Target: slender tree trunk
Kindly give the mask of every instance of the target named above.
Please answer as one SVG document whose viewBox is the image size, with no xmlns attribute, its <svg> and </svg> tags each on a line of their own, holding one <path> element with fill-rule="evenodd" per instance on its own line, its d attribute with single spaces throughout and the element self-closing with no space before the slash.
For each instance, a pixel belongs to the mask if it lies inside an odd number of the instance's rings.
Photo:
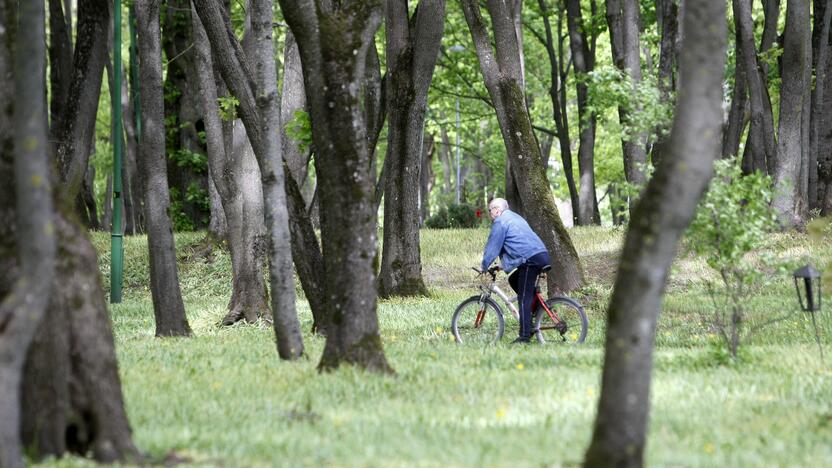
<svg viewBox="0 0 832 468">
<path fill-rule="evenodd" d="M 580 181 L 579 206 L 577 216 L 579 225 L 600 224 L 601 220 L 597 202 L 594 163 L 594 153 L 596 120 L 595 116 L 589 108 L 588 87 L 584 79 L 576 79 L 577 100 L 580 126 L 578 158 Z M 594 50 L 590 49 L 582 14 L 580 0 L 566 0 L 567 20 L 570 42 L 570 47 L 575 73 L 583 78 L 593 71 L 595 66 L 595 59 Z"/>
<path fill-rule="evenodd" d="M 379 280 L 379 293 L 381 297 L 427 295 L 428 291 L 422 279 L 419 228 L 419 189 L 421 177 L 422 151 L 428 93 L 443 33 L 445 0 L 421 0 L 410 19 L 406 0 L 388 0 L 386 11 L 386 49 L 388 84 L 387 88 L 388 142 L 385 161 L 388 171 L 385 181 L 384 200 L 384 237 Z"/>
<path fill-rule="evenodd" d="M 110 15 L 110 8 L 107 0 L 80 0 L 78 7 L 78 25 L 72 79 L 64 110 L 64 115 L 60 118 L 61 128 L 57 133 L 59 137 L 57 155 L 63 187 L 63 198 L 73 200 L 80 190 L 91 152 L 102 77 L 107 56 L 108 30 Z"/>
<path fill-rule="evenodd" d="M 820 191 L 818 164 L 821 160 L 819 153 L 819 134 L 824 111 L 823 104 L 825 99 L 824 94 L 827 79 L 826 64 L 828 59 L 830 28 L 830 21 L 832 17 L 832 3 L 827 0 L 814 0 L 814 22 L 812 44 L 813 59 L 812 63 L 815 70 L 815 82 L 812 96 L 810 138 L 810 151 L 808 163 L 808 204 L 810 210 L 819 209 L 822 195 Z"/>
<path fill-rule="evenodd" d="M 824 99 L 820 106 L 826 111 L 821 113 L 821 117 L 819 121 L 818 140 L 818 152 L 819 206 L 824 217 L 832 213 L 832 110 L 832 79 L 825 79 Z M 825 68 L 826 77 L 832 76 L 832 54 L 827 54 L 826 63 L 817 65 Z M 832 46 L 832 32 L 828 40 L 827 47 Z"/>
<path fill-rule="evenodd" d="M 807 65 L 811 63 L 809 6 L 807 0 L 788 0 L 787 5 L 781 93 L 780 100 L 781 104 L 779 122 L 777 155 L 774 175 L 775 193 L 772 205 L 776 211 L 780 222 L 783 226 L 792 227 L 802 224 L 807 215 L 807 207 L 802 192 L 802 167 L 804 160 L 803 149 L 808 147 L 804 143 L 804 106 L 811 106 L 806 92 L 810 84 Z"/>
<path fill-rule="evenodd" d="M 371 171 L 370 157 L 373 151 L 368 147 L 366 118 L 359 101 L 368 50 L 381 21 L 383 8 L 379 1 L 314 4 L 308 0 L 293 1 L 283 0 L 281 5 L 285 18 L 296 38 L 300 52 L 316 156 L 315 165 L 319 186 L 321 214 L 321 235 L 325 266 L 326 304 L 331 316 L 326 332 L 326 343 L 319 367 L 323 370 L 337 368 L 341 363 L 354 364 L 374 371 L 391 372 L 383 351 L 378 329 L 373 261 L 376 254 L 376 221 L 373 186 L 375 180 Z"/>
<path fill-rule="evenodd" d="M 757 53 L 754 41 L 754 31 L 751 13 L 751 0 L 732 0 L 735 24 L 740 55 L 748 84 L 751 114 L 748 144 L 752 162 L 751 169 L 758 171 L 767 172 L 770 161 L 774 161 L 776 157 L 776 145 L 773 124 L 765 81 L 758 69 Z"/>
<path fill-rule="evenodd" d="M 548 91 L 552 102 L 553 118 L 555 122 L 557 135 L 560 146 L 560 153 L 570 198 L 574 220 L 580 223 L 578 216 L 580 209 L 580 201 L 577 186 L 574 179 L 573 162 L 567 112 L 561 94 L 566 87 L 566 82 L 561 80 L 562 76 L 560 72 L 564 55 L 556 50 L 552 29 L 549 18 L 550 10 L 546 0 L 537 0 L 542 13 L 545 31 L 545 41 L 543 41 L 549 59 L 551 84 Z M 561 24 L 563 12 L 560 8 L 557 13 L 559 18 L 557 23 Z M 562 34 L 558 34 L 559 41 Z"/>
<path fill-rule="evenodd" d="M 636 90 L 642 80 L 639 40 L 639 5 L 637 0 L 606 0 L 606 15 L 610 33 L 610 37 L 613 59 L 617 68 L 628 76 L 632 85 L 632 99 L 635 100 Z M 643 168 L 646 163 L 646 135 L 641 131 L 631 137 L 622 139 L 625 177 L 628 183 L 641 187 L 646 181 Z M 629 126 L 631 122 L 631 114 L 640 112 L 638 108 L 628 109 L 619 106 L 619 116 L 622 126 Z M 630 197 L 629 202 L 630 214 L 633 214 L 636 198 Z"/>
<path fill-rule="evenodd" d="M 195 48 L 194 62 L 203 111 L 202 115 L 206 134 L 208 162 L 213 184 L 219 195 L 221 208 L 227 220 L 226 229 L 232 264 L 232 295 L 223 324 L 230 325 L 241 319 L 253 322 L 260 316 L 270 317 L 267 294 L 263 271 L 265 260 L 263 198 L 258 167 L 242 125 L 237 123 L 231 137 L 232 145 L 227 144 L 218 106 L 218 95 L 217 82 L 223 80 L 216 76 L 209 42 L 198 16 L 194 10 L 191 15 Z"/>
<path fill-rule="evenodd" d="M 722 87 L 726 45 L 725 2 L 721 0 L 685 1 L 685 36 L 680 58 L 680 89 L 669 149 L 638 204 L 630 223 L 609 308 L 602 387 L 593 437 L 584 462 L 587 467 L 604 466 L 643 467 L 649 411 L 649 398 L 655 329 L 669 272 L 680 237 L 692 218 L 698 203 L 713 172 L 712 163 L 718 156 L 721 119 Z"/>
<path fill-rule="evenodd" d="M 661 35 L 658 77 L 658 85 L 661 95 L 661 101 L 667 104 L 671 103 L 671 94 L 675 89 L 674 69 L 676 58 L 675 54 L 678 31 L 678 17 L 679 9 L 677 3 L 673 0 L 656 0 L 656 7 L 657 20 L 661 28 Z M 665 129 L 659 127 L 656 140 L 652 148 L 651 161 L 654 166 L 658 165 L 664 153 L 668 150 L 669 134 L 665 134 Z"/>
<path fill-rule="evenodd" d="M 20 419 L 21 387 L 26 352 L 45 314 L 53 283 L 47 280 L 53 276 L 55 268 L 56 238 L 54 226 L 49 222 L 52 215 L 51 150 L 46 122 L 44 66 L 45 60 L 45 14 L 43 2 L 23 2 L 20 6 L 20 25 L 15 25 L 14 9 L 4 0 L 0 2 L 0 123 L 0 237 L 0 265 L 4 272 L 0 276 L 0 411 L 0 467 L 15 468 L 24 466 L 20 437 Z"/>
<path fill-rule="evenodd" d="M 451 171 L 452 173 L 451 155 L 452 147 L 445 125 L 440 125 L 440 135 L 441 143 L 439 155 L 443 170 L 443 178 L 442 193 L 448 195 L 452 192 Z"/>
<path fill-rule="evenodd" d="M 270 280 L 272 305 L 278 352 L 282 359 L 294 359 L 303 354 L 303 345 L 295 307 L 293 270 L 291 266 L 291 244 L 288 223 L 284 174 L 281 157 L 279 106 L 277 99 L 277 81 L 272 38 L 272 2 L 253 1 L 251 5 L 252 39 L 254 43 L 253 72 L 240 45 L 228 28 L 228 24 L 216 3 L 209 0 L 194 0 L 193 3 L 211 43 L 215 60 L 225 82 L 239 102 L 239 113 L 260 168 L 266 211 L 266 227 L 269 240 Z"/>
<path fill-rule="evenodd" d="M 561 220 L 553 199 L 537 141 L 534 135 L 521 84 L 519 55 L 510 16 L 504 4 L 498 0 L 489 0 L 487 6 L 491 19 L 496 47 L 496 58 L 492 52 L 488 33 L 478 5 L 474 0 L 463 0 L 462 7 L 476 48 L 482 75 L 496 110 L 508 156 L 515 177 L 523 182 L 519 187 L 527 220 L 546 245 L 553 263 L 553 269 L 560 274 L 549 276 L 549 292 L 569 291 L 582 285 L 584 280 L 582 266 L 569 236 Z"/>
<path fill-rule="evenodd" d="M 746 126 L 747 121 L 746 116 L 748 112 L 747 79 L 745 70 L 742 60 L 737 60 L 735 66 L 734 82 L 733 86 L 731 106 L 728 117 L 723 129 L 722 152 L 722 157 L 739 156 L 739 145 Z M 753 172 L 752 161 L 743 159 L 742 163 L 743 173 L 748 174 Z M 735 46 L 735 56 L 740 58 L 740 45 L 741 39 L 736 39 Z M 747 150 L 746 154 L 751 154 Z"/>
<path fill-rule="evenodd" d="M 64 12 L 61 0 L 49 0 L 49 62 L 51 99 L 50 100 L 50 124 L 51 128 L 50 135 L 53 141 L 58 137 L 57 131 L 61 126 L 60 119 L 65 113 L 64 109 L 69 93 L 72 76 L 73 62 L 72 31 L 68 27 L 67 16 L 71 17 L 72 11 Z"/>
<path fill-rule="evenodd" d="M 424 226 L 426 220 L 429 215 L 429 205 L 430 193 L 434 183 L 434 175 L 432 166 L 432 162 L 435 151 L 435 138 L 433 134 L 426 133 L 423 137 L 422 150 L 419 193 L 419 221 L 420 227 Z"/>
<path fill-rule="evenodd" d="M 307 166 L 309 159 L 309 148 L 302 148 L 299 141 L 287 132 L 288 126 L 295 118 L 297 113 L 306 111 L 306 102 L 304 89 L 302 68 L 297 44 L 291 30 L 287 30 L 285 39 L 283 64 L 284 68 L 282 93 L 281 94 L 282 147 L 283 157 L 292 175 L 299 187 L 304 186 L 307 178 Z M 305 198 L 305 203 L 311 201 Z"/>
<path fill-rule="evenodd" d="M 169 213 L 170 198 L 166 172 L 164 115 L 163 108 L 161 36 L 159 26 L 159 0 L 137 0 L 135 5 L 138 23 L 138 42 L 141 67 L 142 126 L 143 132 L 140 147 L 140 164 L 143 174 L 150 260 L 151 289 L 156 325 L 156 336 L 188 336 L 191 332 L 186 317 L 180 289 L 172 224 Z"/>
</svg>

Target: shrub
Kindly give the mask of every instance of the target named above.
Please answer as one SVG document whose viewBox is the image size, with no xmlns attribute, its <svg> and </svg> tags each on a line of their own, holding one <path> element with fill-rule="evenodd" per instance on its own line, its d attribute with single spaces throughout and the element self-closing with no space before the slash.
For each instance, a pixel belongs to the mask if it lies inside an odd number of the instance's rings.
<svg viewBox="0 0 832 468">
<path fill-rule="evenodd" d="M 765 271 L 760 266 L 760 261 L 770 266 L 774 263 L 762 253 L 757 262 L 747 254 L 760 250 L 767 235 L 777 228 L 776 218 L 769 205 L 773 195 L 771 178 L 761 173 L 743 176 L 735 158 L 715 162 L 716 174 L 698 208 L 694 219 L 687 231 L 688 249 L 703 257 L 709 266 L 718 274 L 719 280 L 716 284 L 708 283 L 708 289 L 715 306 L 713 317 L 702 316 L 704 322 L 713 329 L 727 348 L 732 358 L 736 359 L 741 342 L 748 337 L 750 331 L 743 336 L 747 300 L 764 279 Z"/>
<path fill-rule="evenodd" d="M 459 228 L 471 228 L 479 226 L 479 220 L 474 209 L 470 206 L 466 204 L 450 204 L 447 208 L 443 207 L 435 214 L 427 219 L 425 223 L 427 228 L 436 229 Z"/>
</svg>

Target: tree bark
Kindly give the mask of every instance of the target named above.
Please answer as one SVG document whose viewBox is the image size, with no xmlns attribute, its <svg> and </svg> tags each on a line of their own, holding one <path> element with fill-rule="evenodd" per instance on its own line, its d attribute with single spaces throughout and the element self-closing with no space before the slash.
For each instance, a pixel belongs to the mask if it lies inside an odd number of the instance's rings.
<svg viewBox="0 0 832 468">
<path fill-rule="evenodd" d="M 513 27 L 505 5 L 498 0 L 489 0 L 487 6 L 493 27 L 496 47 L 496 59 L 492 51 L 488 33 L 477 2 L 473 0 L 463 0 L 462 6 L 478 55 L 481 72 L 495 108 L 507 152 L 507 159 L 512 163 L 512 171 L 519 181 L 524 181 L 518 186 L 528 222 L 545 244 L 552 260 L 553 268 L 559 275 L 549 275 L 549 292 L 568 291 L 581 286 L 584 280 L 582 266 L 569 236 L 561 220 L 553 199 L 537 141 L 534 135 L 521 84 L 519 58 Z"/>
<path fill-rule="evenodd" d="M 807 209 L 802 191 L 802 177 L 806 174 L 800 169 L 804 162 L 804 148 L 808 149 L 808 141 L 804 141 L 804 106 L 811 106 L 806 90 L 810 89 L 810 75 L 807 65 L 811 65 L 810 36 L 810 18 L 808 1 L 803 0 L 788 0 L 787 5 L 781 93 L 780 98 L 781 103 L 778 133 L 778 142 L 774 178 L 775 193 L 772 205 L 782 226 L 789 227 L 799 226 L 806 219 Z"/>
<path fill-rule="evenodd" d="M 303 354 L 303 344 L 296 312 L 290 236 L 288 222 L 284 174 L 281 155 L 279 104 L 277 100 L 277 81 L 272 38 L 272 1 L 252 1 L 251 6 L 252 38 L 254 42 L 253 71 L 248 62 L 240 44 L 229 30 L 218 5 L 210 0 L 194 0 L 193 3 L 212 45 L 212 50 L 223 79 L 239 102 L 239 113 L 260 168 L 263 187 L 266 225 L 269 241 L 269 251 L 271 298 L 278 352 L 281 359 L 295 359 Z"/>
<path fill-rule="evenodd" d="M 326 303 L 331 315 L 326 333 L 326 343 L 319 367 L 323 370 L 334 369 L 343 363 L 383 372 L 392 372 L 384 355 L 378 329 L 373 261 L 376 254 L 376 219 L 370 157 L 372 151 L 368 146 L 366 118 L 359 100 L 368 50 L 381 21 L 383 8 L 379 1 L 325 3 L 314 4 L 311 0 L 281 0 L 281 5 L 285 18 L 297 40 L 300 52 L 316 156 L 315 165 L 319 186 L 321 217 L 321 234 L 324 259 Z"/>
<path fill-rule="evenodd" d="M 613 59 L 617 68 L 629 77 L 632 86 L 631 99 L 635 99 L 636 90 L 642 80 L 639 40 L 639 5 L 637 0 L 606 0 L 606 14 L 610 37 Z M 628 183 L 638 186 L 643 186 L 646 181 L 643 167 L 646 163 L 646 135 L 642 132 L 622 140 L 625 176 Z M 619 119 L 623 127 L 629 125 L 631 112 L 639 112 L 638 107 L 631 110 L 619 106 Z M 630 213 L 632 216 L 637 197 L 630 197 L 628 203 Z"/>
<path fill-rule="evenodd" d="M 406 0 L 388 0 L 386 11 L 386 31 L 388 136 L 385 163 L 387 170 L 384 193 L 384 235 L 379 282 L 379 295 L 383 297 L 398 296 L 427 296 L 428 292 L 422 277 L 419 228 L 419 200 L 422 160 L 422 152 L 428 93 L 444 29 L 445 0 L 421 0 L 410 18 Z"/>
<path fill-rule="evenodd" d="M 671 104 L 672 94 L 675 90 L 675 82 L 674 67 L 677 59 L 675 55 L 678 32 L 678 19 L 679 9 L 675 0 L 656 0 L 656 7 L 657 21 L 660 25 L 661 31 L 660 52 L 658 74 L 658 84 L 662 103 Z M 658 165 L 663 155 L 668 149 L 669 136 L 665 132 L 663 128 L 658 128 L 656 140 L 652 147 L 651 162 L 654 167 Z"/>
<path fill-rule="evenodd" d="M 777 149 L 770 104 L 765 83 L 759 68 L 755 43 L 753 21 L 751 14 L 751 0 L 732 0 L 735 24 L 740 55 L 748 85 L 751 115 L 748 142 L 748 149 L 751 153 L 751 171 L 768 172 L 768 167 L 776 158 Z"/>
<path fill-rule="evenodd" d="M 264 213 L 262 203 L 263 198 L 259 170 L 242 124 L 236 122 L 232 136 L 232 145 L 227 145 L 218 106 L 218 95 L 217 82 L 223 80 L 216 75 L 209 42 L 198 16 L 195 11 L 191 15 L 195 50 L 194 61 L 199 93 L 203 110 L 202 114 L 206 137 L 209 172 L 220 199 L 221 208 L 227 220 L 226 229 L 232 265 L 232 293 L 227 313 L 222 322 L 226 326 L 243 319 L 252 323 L 260 316 L 270 317 L 266 286 L 264 281 L 265 247 Z"/>
<path fill-rule="evenodd" d="M 737 60 L 735 66 L 735 70 L 731 104 L 728 117 L 723 129 L 722 152 L 722 157 L 725 158 L 733 156 L 739 156 L 739 146 L 746 126 L 747 120 L 746 116 L 749 110 L 748 99 L 747 81 L 746 72 L 742 60 Z M 744 159 L 742 162 L 743 173 L 747 174 L 753 172 L 753 161 L 749 158 L 748 162 Z M 735 38 L 735 57 L 741 57 L 740 47 L 741 39 Z M 735 34 L 739 36 L 739 30 Z M 749 151 L 744 152 L 750 155 Z"/>
<path fill-rule="evenodd" d="M 726 39 L 725 2 L 721 0 L 685 1 L 684 25 L 685 35 L 680 58 L 680 88 L 668 154 L 664 157 L 637 206 L 627 234 L 609 307 L 602 387 L 593 437 L 584 462 L 585 466 L 642 466 L 648 422 L 652 358 L 656 324 L 667 279 L 679 240 L 690 220 L 713 172 L 712 164 L 718 155 Z"/>
<path fill-rule="evenodd" d="M 815 83 L 812 95 L 810 138 L 810 151 L 808 163 L 808 205 L 810 210 L 821 209 L 822 195 L 820 189 L 818 164 L 822 159 L 819 154 L 819 146 L 821 122 L 824 112 L 823 104 L 825 99 L 824 94 L 827 79 L 826 68 L 829 48 L 830 28 L 830 20 L 832 20 L 832 4 L 827 0 L 814 0 L 814 22 L 812 42 L 813 59 L 812 63 L 815 71 Z"/>
<path fill-rule="evenodd" d="M 580 200 L 577 186 L 574 179 L 573 162 L 568 120 L 564 99 L 562 99 L 561 91 L 566 89 L 565 80 L 560 80 L 564 76 L 561 72 L 563 58 L 562 49 L 560 55 L 556 48 L 549 16 L 551 12 L 546 0 L 537 0 L 543 18 L 545 33 L 545 40 L 541 41 L 545 48 L 549 59 L 551 84 L 548 90 L 552 103 L 553 117 L 555 123 L 557 136 L 560 146 L 560 152 L 563 169 L 570 197 L 573 215 L 573 220 L 579 223 L 578 217 L 580 210 Z M 557 13 L 559 18 L 557 23 L 561 24 L 561 19 L 564 10 L 559 9 Z M 562 35 L 558 34 L 559 42 Z"/>
<path fill-rule="evenodd" d="M 303 76 L 297 42 L 289 29 L 285 38 L 283 68 L 284 66 L 283 83 L 281 96 L 282 150 L 283 157 L 292 175 L 300 188 L 306 185 L 309 156 L 309 149 L 301 148 L 301 143 L 287 133 L 288 124 L 293 120 L 297 112 L 306 112 L 306 102 L 303 84 Z M 312 200 L 305 198 L 305 204 Z"/>
<path fill-rule="evenodd" d="M 578 158 L 580 181 L 578 224 L 583 225 L 600 224 L 601 220 L 596 193 L 596 188 L 594 166 L 594 155 L 596 118 L 589 108 L 588 87 L 585 81 L 576 79 L 577 100 L 580 126 Z M 594 70 L 595 64 L 594 50 L 590 49 L 582 14 L 580 0 L 566 0 L 567 20 L 573 66 L 576 74 L 585 77 Z"/>
<path fill-rule="evenodd" d="M 110 17 L 110 8 L 107 0 L 80 0 L 78 6 L 78 25 L 72 79 L 61 122 L 57 155 L 63 187 L 63 198 L 73 200 L 79 191 L 88 165 L 95 128 L 95 122 L 104 67 L 107 59 L 108 28 Z"/>
<path fill-rule="evenodd" d="M 188 336 L 191 332 L 185 313 L 179 282 L 173 231 L 169 211 L 170 196 L 167 177 L 165 151 L 164 102 L 162 86 L 162 65 L 161 36 L 159 22 L 159 0 L 137 0 L 135 5 L 137 18 L 139 55 L 141 60 L 142 137 L 140 148 L 140 169 L 143 174 L 148 244 L 150 260 L 151 291 L 156 322 L 156 336 Z"/>
<path fill-rule="evenodd" d="M 54 275 L 56 246 L 55 226 L 50 222 L 52 214 L 51 149 L 49 144 L 45 102 L 45 14 L 43 2 L 23 2 L 20 6 L 20 23 L 15 27 L 14 9 L 4 0 L 0 2 L 0 110 L 0 209 L 0 265 L 4 272 L 0 278 L 0 406 L 0 466 L 11 468 L 24 467 L 19 433 L 20 419 L 21 385 L 26 352 L 45 314 L 52 287 L 48 279 Z"/>
<path fill-rule="evenodd" d="M 49 0 L 49 61 L 51 98 L 50 103 L 50 124 L 51 128 L 50 135 L 54 142 L 58 137 L 58 130 L 61 126 L 60 120 L 65 113 L 64 109 L 69 93 L 72 78 L 73 62 L 72 31 L 68 27 L 61 0 Z M 71 17 L 73 12 L 69 11 L 65 14 Z"/>
<path fill-rule="evenodd" d="M 433 134 L 425 133 L 423 137 L 423 142 L 421 148 L 421 164 L 419 194 L 419 223 L 420 227 L 424 226 L 425 221 L 429 215 L 429 206 L 430 192 L 434 184 L 434 175 L 432 167 L 432 162 L 435 151 L 435 139 Z"/>
</svg>

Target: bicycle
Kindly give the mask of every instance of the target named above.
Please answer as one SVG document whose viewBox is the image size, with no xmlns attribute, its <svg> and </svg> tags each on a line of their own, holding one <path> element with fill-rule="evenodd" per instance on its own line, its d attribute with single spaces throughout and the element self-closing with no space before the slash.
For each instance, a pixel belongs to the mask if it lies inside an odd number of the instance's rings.
<svg viewBox="0 0 832 468">
<path fill-rule="evenodd" d="M 472 266 L 485 280 L 479 285 L 481 293 L 464 300 L 456 309 L 452 318 L 451 327 L 455 340 L 459 343 L 493 343 L 499 341 L 504 333 L 505 325 L 503 309 L 491 296 L 495 295 L 501 299 L 514 317 L 519 320 L 519 313 L 515 304 L 517 297 L 509 297 L 496 285 L 496 273 L 501 267 L 495 266 L 484 272 Z M 588 320 L 583 308 L 577 301 L 565 296 L 554 296 L 547 300 L 541 292 L 540 284 L 541 278 L 545 278 L 551 266 L 547 265 L 542 270 L 535 285 L 535 296 L 533 304 L 533 332 L 540 344 L 558 341 L 575 345 L 584 343 L 588 328 Z M 490 275 L 490 281 L 485 275 Z"/>
</svg>

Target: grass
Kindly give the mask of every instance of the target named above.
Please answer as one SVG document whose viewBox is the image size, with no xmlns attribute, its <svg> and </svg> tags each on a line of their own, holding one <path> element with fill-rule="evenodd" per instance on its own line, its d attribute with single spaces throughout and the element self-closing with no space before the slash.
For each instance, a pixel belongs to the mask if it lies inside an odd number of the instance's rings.
<svg viewBox="0 0 832 468">
<path fill-rule="evenodd" d="M 287 465 L 390 466 L 573 466 L 579 464 L 591 436 L 603 354 L 604 309 L 611 290 L 622 233 L 608 229 L 584 228 L 570 231 L 584 261 L 589 284 L 575 295 L 586 305 L 591 325 L 587 342 L 583 347 L 533 346 L 519 350 L 506 346 L 518 324 L 509 318 L 503 344 L 486 348 L 454 345 L 448 331 L 451 313 L 459 302 L 473 292 L 474 276 L 468 267 L 478 264 L 487 230 L 422 231 L 423 272 L 432 297 L 381 301 L 378 314 L 386 355 L 398 374 L 394 377 L 370 375 L 349 367 L 321 375 L 315 369 L 325 341 L 305 334 L 306 358 L 292 364 L 277 360 L 273 331 L 265 324 L 218 327 L 230 294 L 230 269 L 227 253 L 216 251 L 207 258 L 196 247 L 202 234 L 177 234 L 182 286 L 188 317 L 196 336 L 189 339 L 155 339 L 144 237 L 126 238 L 125 301 L 111 308 L 122 381 L 135 441 L 141 450 L 160 460 L 172 451 L 198 465 L 257 466 Z M 790 278 L 777 280 L 749 302 L 753 320 L 762 321 L 774 314 L 791 312 L 793 316 L 752 337 L 739 364 L 722 365 L 713 337 L 701 324 L 700 313 L 713 307 L 704 290 L 710 274 L 701 259 L 681 255 L 674 267 L 658 329 L 647 462 L 654 466 L 828 466 L 832 465 L 832 374 L 829 361 L 821 365 L 809 322 L 796 311 Z M 832 257 L 832 245 L 814 245 L 802 235 L 777 235 L 767 248 L 787 258 L 827 263 Z M 109 241 L 105 234 L 94 235 L 106 283 Z M 304 331 L 311 327 L 311 314 L 301 295 L 297 306 Z M 70 466 L 90 463 L 79 458 L 70 457 L 46 463 Z M 832 328 L 832 317 L 826 316 L 825 325 Z"/>
</svg>

